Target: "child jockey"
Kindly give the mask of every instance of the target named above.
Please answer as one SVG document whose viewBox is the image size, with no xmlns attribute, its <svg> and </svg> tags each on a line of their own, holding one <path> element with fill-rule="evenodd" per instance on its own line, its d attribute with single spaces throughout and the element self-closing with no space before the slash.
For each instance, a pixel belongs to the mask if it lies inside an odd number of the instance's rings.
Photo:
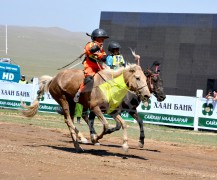
<svg viewBox="0 0 217 180">
<path fill-rule="evenodd" d="M 113 41 L 111 42 L 110 42 L 108 46 L 108 51 L 110 52 L 110 56 L 109 54 L 106 59 L 106 63 L 110 68 L 116 70 L 114 69 L 119 69 L 117 68 L 124 66 L 125 68 L 126 64 L 125 61 L 123 57 L 120 53 L 120 49 L 121 47 L 119 43 Z"/>
<path fill-rule="evenodd" d="M 84 66 L 84 72 L 85 78 L 83 82 L 81 84 L 79 89 L 74 98 L 74 102 L 78 102 L 79 100 L 80 94 L 84 88 L 86 83 L 91 80 L 92 80 L 94 75 L 100 70 L 103 69 L 102 62 L 105 62 L 106 60 L 106 54 L 103 48 L 103 43 L 105 39 L 109 38 L 105 30 L 101 29 L 95 29 L 92 33 L 91 35 L 87 34 L 88 35 L 91 36 L 92 42 L 88 42 L 85 47 L 84 49 L 85 57 L 83 64 Z"/>
</svg>

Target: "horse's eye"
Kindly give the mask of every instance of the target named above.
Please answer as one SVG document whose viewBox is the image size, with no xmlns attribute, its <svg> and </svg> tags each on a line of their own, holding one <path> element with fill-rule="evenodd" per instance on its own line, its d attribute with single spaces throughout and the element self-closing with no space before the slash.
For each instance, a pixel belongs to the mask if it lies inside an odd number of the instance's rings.
<svg viewBox="0 0 217 180">
<path fill-rule="evenodd" d="M 140 78 L 138 77 L 135 78 L 137 79 L 135 80 L 140 81 Z"/>
</svg>

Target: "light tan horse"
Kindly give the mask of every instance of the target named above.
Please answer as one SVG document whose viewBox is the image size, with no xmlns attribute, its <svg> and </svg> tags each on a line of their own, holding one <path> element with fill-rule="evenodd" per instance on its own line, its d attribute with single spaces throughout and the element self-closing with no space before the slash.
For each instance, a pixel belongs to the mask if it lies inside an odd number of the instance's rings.
<svg viewBox="0 0 217 180">
<path fill-rule="evenodd" d="M 125 68 L 121 68 L 117 71 L 109 70 L 105 69 L 95 74 L 94 80 L 87 84 L 85 90 L 81 94 L 79 101 L 83 106 L 85 112 L 88 108 L 95 113 L 103 125 L 103 130 L 101 134 L 91 138 L 96 142 L 101 139 L 108 129 L 108 123 L 103 114 L 107 112 L 109 108 L 109 103 L 103 93 L 98 86 L 108 80 L 118 77 L 123 74 L 123 78 L 129 90 L 129 91 L 133 91 L 143 100 L 147 100 L 150 96 L 150 92 L 147 85 L 146 77 L 143 72 L 140 66 L 133 64 L 134 65 L 129 65 Z M 63 110 L 65 121 L 69 129 L 74 145 L 77 150 L 82 150 L 78 142 L 78 137 L 83 137 L 79 130 L 75 126 L 73 122 L 74 115 L 75 103 L 73 99 L 75 95 L 78 90 L 80 85 L 84 78 L 83 70 L 67 69 L 57 74 L 54 78 L 50 78 L 46 81 L 47 78 L 41 80 L 37 98 L 31 106 L 24 106 L 23 114 L 27 117 L 33 117 L 37 112 L 39 105 L 39 100 L 43 93 L 48 90 L 52 96 L 62 108 Z M 126 152 L 128 149 L 128 142 L 125 121 L 118 115 L 121 110 L 117 110 L 112 112 L 112 117 L 117 121 L 121 123 L 123 130 L 123 148 Z M 87 122 L 87 114 L 82 115 Z"/>
</svg>

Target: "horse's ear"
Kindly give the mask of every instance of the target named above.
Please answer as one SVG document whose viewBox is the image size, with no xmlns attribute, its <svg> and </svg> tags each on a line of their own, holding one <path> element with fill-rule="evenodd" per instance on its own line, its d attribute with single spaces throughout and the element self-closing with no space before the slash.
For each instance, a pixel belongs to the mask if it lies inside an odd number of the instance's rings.
<svg viewBox="0 0 217 180">
<path fill-rule="evenodd" d="M 158 61 L 154 61 L 152 65 L 152 67 L 156 66 L 160 66 L 160 63 Z"/>
<path fill-rule="evenodd" d="M 151 69 L 155 72 L 157 72 L 160 65 L 161 64 L 157 61 L 154 61 L 154 62 L 151 67 Z"/>
</svg>

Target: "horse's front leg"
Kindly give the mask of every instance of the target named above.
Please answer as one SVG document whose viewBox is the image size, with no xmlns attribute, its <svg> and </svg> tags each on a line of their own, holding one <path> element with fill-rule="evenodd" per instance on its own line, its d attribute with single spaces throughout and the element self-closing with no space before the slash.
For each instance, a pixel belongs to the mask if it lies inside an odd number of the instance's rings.
<svg viewBox="0 0 217 180">
<path fill-rule="evenodd" d="M 115 117 L 113 118 L 117 121 L 115 122 L 120 122 L 121 125 L 123 130 L 123 145 L 122 146 L 125 152 L 128 152 L 129 147 L 128 144 L 128 140 L 126 128 L 127 128 L 126 123 L 122 118 L 120 115 L 118 115 Z"/>
<path fill-rule="evenodd" d="M 139 125 L 140 129 L 140 136 L 138 146 L 141 148 L 145 147 L 144 146 L 144 141 L 145 137 L 144 130 L 144 125 L 142 120 L 138 115 L 137 111 L 135 109 L 134 111 L 130 111 L 129 114 L 136 120 Z"/>
<path fill-rule="evenodd" d="M 91 142 L 95 145 L 100 145 L 100 143 L 96 140 L 98 136 L 95 130 L 94 125 L 94 121 L 96 116 L 94 112 L 91 111 L 89 115 L 88 122 L 88 124 L 90 132 Z"/>
<path fill-rule="evenodd" d="M 103 138 L 103 136 L 108 129 L 108 122 L 101 111 L 99 107 L 98 106 L 94 108 L 93 111 L 97 116 L 102 123 L 103 125 L 103 130 L 101 134 L 100 135 L 93 138 L 93 142 L 96 143 L 98 142 L 98 140 Z"/>
</svg>

